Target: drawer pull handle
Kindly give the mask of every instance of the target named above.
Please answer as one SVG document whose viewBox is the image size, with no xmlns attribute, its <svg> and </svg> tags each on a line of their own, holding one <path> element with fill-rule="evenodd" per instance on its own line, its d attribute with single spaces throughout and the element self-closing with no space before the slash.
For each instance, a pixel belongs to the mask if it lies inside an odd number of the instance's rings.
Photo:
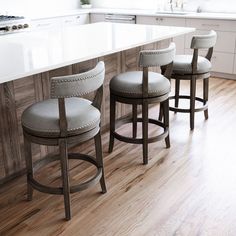
<svg viewBox="0 0 236 236">
<path fill-rule="evenodd" d="M 219 27 L 221 25 L 217 24 L 202 24 L 202 26 L 206 26 L 215 27 Z"/>
<path fill-rule="evenodd" d="M 51 23 L 40 23 L 42 24 L 37 24 L 37 27 L 43 27 L 51 25 Z"/>
<path fill-rule="evenodd" d="M 72 20 L 65 20 L 65 23 L 72 23 L 74 21 Z"/>
</svg>

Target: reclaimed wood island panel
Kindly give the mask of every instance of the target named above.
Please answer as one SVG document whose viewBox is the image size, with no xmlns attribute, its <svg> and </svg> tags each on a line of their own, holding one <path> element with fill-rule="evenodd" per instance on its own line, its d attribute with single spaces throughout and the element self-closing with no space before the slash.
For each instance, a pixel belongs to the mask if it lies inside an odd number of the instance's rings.
<svg viewBox="0 0 236 236">
<path fill-rule="evenodd" d="M 21 115 L 25 108 L 34 103 L 42 100 L 50 98 L 50 78 L 54 76 L 69 75 L 84 72 L 94 67 L 99 60 L 105 61 L 106 70 L 104 88 L 104 97 L 102 113 L 102 126 L 103 130 L 107 128 L 109 123 L 109 81 L 115 75 L 122 72 L 130 70 L 138 70 L 137 63 L 139 51 L 142 49 L 153 49 L 167 46 L 171 38 L 176 36 L 194 31 L 193 28 L 136 25 L 107 23 L 97 23 L 95 24 L 69 27 L 60 29 L 54 29 L 1 36 L 0 41 L 0 114 L 0 185 L 17 176 L 24 173 L 25 165 L 24 161 L 23 138 L 21 123 Z M 34 159 L 44 158 L 46 154 L 56 151 L 55 147 L 49 147 L 33 145 L 33 153 Z M 118 106 L 118 116 L 124 116 L 130 113 L 130 108 L 126 105 Z"/>
</svg>

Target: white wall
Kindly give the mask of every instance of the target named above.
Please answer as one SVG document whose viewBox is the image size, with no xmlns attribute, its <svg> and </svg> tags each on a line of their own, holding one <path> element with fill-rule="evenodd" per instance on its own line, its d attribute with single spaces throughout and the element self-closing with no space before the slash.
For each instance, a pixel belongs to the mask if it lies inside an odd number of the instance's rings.
<svg viewBox="0 0 236 236">
<path fill-rule="evenodd" d="M 79 7 L 79 0 L 0 0 L 0 14 L 5 14 L 3 13 L 8 12 L 10 14 L 17 14 L 30 15 L 30 16 L 35 14 L 38 15 L 50 13 L 54 13 L 69 10 L 75 9 Z"/>
</svg>

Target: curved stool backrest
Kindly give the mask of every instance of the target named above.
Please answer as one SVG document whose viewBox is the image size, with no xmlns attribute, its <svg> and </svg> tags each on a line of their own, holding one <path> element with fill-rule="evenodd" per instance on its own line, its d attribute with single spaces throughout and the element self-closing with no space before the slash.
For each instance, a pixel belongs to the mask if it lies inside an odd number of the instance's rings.
<svg viewBox="0 0 236 236">
<path fill-rule="evenodd" d="M 65 98 L 81 96 L 87 94 L 96 90 L 103 85 L 105 70 L 104 62 L 102 62 L 102 61 L 97 64 L 95 68 L 89 71 L 82 73 L 73 75 L 56 77 L 51 78 L 51 98 Z"/>
<path fill-rule="evenodd" d="M 149 67 L 160 66 L 162 69 L 166 78 L 170 79 L 172 73 L 173 63 L 174 58 L 176 49 L 175 47 L 175 43 L 171 43 L 169 47 L 165 49 L 155 50 L 144 50 L 140 52 L 139 61 L 139 66 L 144 68 L 143 69 L 143 81 L 142 86 L 143 94 L 143 98 L 148 97 L 148 69 Z"/>
<path fill-rule="evenodd" d="M 203 35 L 199 35 L 193 36 L 191 43 L 191 49 L 195 49 L 194 50 L 192 61 L 192 68 L 193 74 L 196 74 L 197 68 L 198 54 L 199 54 L 198 50 L 201 49 L 208 49 L 207 53 L 205 57 L 207 59 L 208 59 L 210 62 L 212 57 L 213 51 L 213 47 L 215 46 L 217 38 L 217 35 L 215 31 L 213 30 L 212 30 L 208 33 L 210 34 Z"/>
<path fill-rule="evenodd" d="M 101 111 L 101 106 L 103 94 L 103 83 L 105 75 L 105 65 L 102 61 L 97 64 L 95 68 L 91 70 L 84 73 L 66 76 L 56 77 L 51 78 L 51 98 L 58 98 L 59 113 L 59 117 L 60 131 L 62 137 L 67 135 L 67 120 L 66 115 L 65 98 L 76 97 L 84 95 L 92 92 L 97 90 L 95 97 L 92 104 L 94 106 Z"/>
<path fill-rule="evenodd" d="M 202 49 L 214 47 L 214 46 L 216 43 L 217 35 L 215 31 L 213 30 L 212 30 L 206 35 L 194 35 L 191 42 L 191 49 Z"/>
<path fill-rule="evenodd" d="M 142 67 L 146 67 L 163 66 L 172 63 L 175 55 L 175 44 L 173 43 L 171 43 L 169 47 L 165 49 L 155 50 L 143 50 L 140 52 L 139 61 L 139 66 Z"/>
</svg>

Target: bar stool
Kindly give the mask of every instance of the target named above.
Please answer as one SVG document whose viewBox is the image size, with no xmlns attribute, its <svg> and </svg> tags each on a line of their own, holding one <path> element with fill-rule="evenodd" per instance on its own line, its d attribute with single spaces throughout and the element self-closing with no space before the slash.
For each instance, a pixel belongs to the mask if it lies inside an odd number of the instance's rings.
<svg viewBox="0 0 236 236">
<path fill-rule="evenodd" d="M 193 49 L 193 55 L 176 55 L 173 64 L 173 71 L 171 79 L 175 79 L 175 95 L 169 98 L 175 100 L 174 108 L 170 106 L 170 111 L 186 113 L 190 113 L 190 127 L 192 131 L 194 128 L 194 118 L 195 112 L 204 111 L 205 119 L 208 119 L 208 100 L 209 80 L 211 67 L 211 63 L 210 63 L 213 52 L 213 48 L 216 42 L 217 37 L 216 32 L 212 30 L 207 35 L 203 35 L 193 36 L 191 43 L 191 49 Z M 180 87 L 180 80 L 190 80 L 190 96 L 186 95 L 179 95 Z M 196 80 L 201 79 L 203 80 L 203 98 L 196 97 Z M 179 108 L 179 99 L 190 99 L 190 108 L 188 109 Z M 207 53 L 205 57 L 199 56 L 199 49 L 208 49 Z M 203 106 L 199 108 L 195 108 L 195 101 L 203 102 Z"/>
<path fill-rule="evenodd" d="M 143 68 L 143 71 L 126 72 L 113 77 L 110 83 L 110 133 L 109 152 L 112 152 L 114 144 L 114 138 L 124 142 L 136 144 L 142 144 L 143 148 L 143 163 L 148 165 L 148 143 L 151 143 L 165 139 L 166 147 L 170 148 L 169 133 L 169 100 L 170 84 L 169 80 L 172 70 L 172 64 L 175 53 L 175 44 L 171 42 L 169 48 L 160 50 L 145 50 L 140 52 L 139 61 L 139 66 Z M 116 102 L 128 104 L 131 104 L 133 108 L 133 117 L 126 119 L 121 118 L 116 120 Z M 148 104 L 163 103 L 164 115 L 164 121 L 157 120 L 148 118 Z M 116 132 L 116 129 L 125 124 L 132 122 L 133 128 L 133 137 L 129 137 L 123 136 Z M 159 126 L 163 128 L 163 133 L 154 137 L 148 137 L 148 122 Z M 160 66 L 166 65 L 165 75 L 157 73 L 149 72 L 149 67 Z M 142 138 L 137 138 L 137 122 L 142 122 Z M 142 105 L 142 118 L 137 118 L 137 105 Z"/>
<path fill-rule="evenodd" d="M 104 176 L 103 159 L 100 130 L 100 111 L 102 99 L 105 68 L 103 62 L 99 62 L 95 68 L 87 72 L 69 76 L 55 77 L 51 79 L 51 99 L 36 103 L 27 108 L 22 115 L 22 125 L 23 129 L 25 154 L 27 173 L 28 199 L 32 201 L 33 189 L 46 193 L 64 195 L 65 216 L 67 221 L 71 219 L 70 193 L 78 192 L 94 185 L 99 181 L 102 189 L 102 193 L 106 193 L 106 188 Z M 87 181 L 74 186 L 70 186 L 68 167 L 68 159 L 76 159 L 88 162 L 96 167 L 96 174 Z M 51 162 L 60 159 L 61 167 L 62 187 L 49 187 L 38 182 L 34 177 L 34 172 Z M 59 154 L 52 155 L 42 160 L 32 163 L 31 143 L 50 146 L 59 146 Z M 68 144 L 78 144 L 90 139 L 94 137 L 96 150 L 96 159 L 88 155 L 76 153 L 68 153 Z M 78 97 L 94 91 L 97 91 L 93 102 Z"/>
</svg>

